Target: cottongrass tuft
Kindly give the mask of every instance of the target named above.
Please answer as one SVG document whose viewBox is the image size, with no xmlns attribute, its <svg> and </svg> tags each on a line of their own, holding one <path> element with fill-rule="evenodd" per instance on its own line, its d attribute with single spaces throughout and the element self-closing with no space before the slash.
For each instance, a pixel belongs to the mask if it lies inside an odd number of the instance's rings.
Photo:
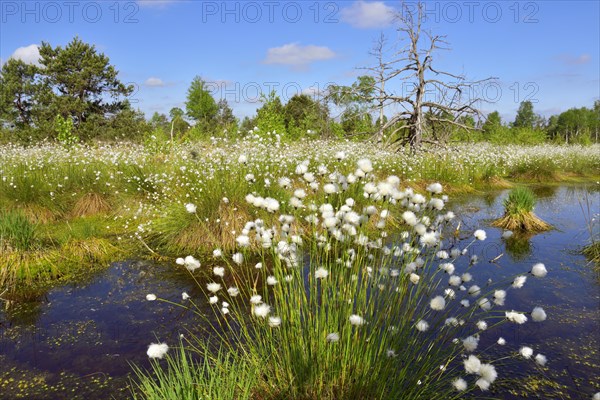
<svg viewBox="0 0 600 400">
<path fill-rule="evenodd" d="M 483 230 L 479 229 L 474 232 L 474 236 L 477 240 L 484 241 L 487 237 L 486 232 Z"/>
<path fill-rule="evenodd" d="M 467 382 L 462 378 L 458 378 L 454 380 L 452 384 L 457 391 L 465 391 L 467 388 Z"/>
<path fill-rule="evenodd" d="M 540 322 L 545 321 L 547 317 L 546 313 L 544 309 L 540 307 L 535 307 L 532 312 L 531 314 L 532 318 L 532 320 L 536 322 Z"/>
<path fill-rule="evenodd" d="M 416 325 L 416 329 L 420 331 L 420 332 L 424 332 L 428 330 L 429 328 L 429 324 L 428 322 L 424 320 L 419 320 Z"/>
<path fill-rule="evenodd" d="M 149 345 L 147 352 L 148 357 L 161 359 L 165 356 L 169 349 L 169 346 L 165 343 L 153 343 Z"/>
<path fill-rule="evenodd" d="M 514 310 L 509 312 L 507 310 L 505 313 L 506 318 L 510 321 L 519 324 L 523 324 L 527 321 L 527 317 L 526 315 L 522 313 L 516 312 Z"/>
<path fill-rule="evenodd" d="M 155 301 L 157 298 L 158 297 L 154 294 L 147 294 L 146 296 L 146 300 L 149 301 Z"/>
<path fill-rule="evenodd" d="M 335 332 L 333 333 L 329 333 L 326 338 L 327 342 L 338 342 L 340 338 L 339 333 Z"/>
<path fill-rule="evenodd" d="M 527 346 L 522 346 L 519 351 L 519 353 L 522 357 L 526 359 L 530 359 L 533 354 L 533 349 Z"/>
<path fill-rule="evenodd" d="M 535 361 L 538 365 L 543 366 L 547 363 L 547 357 L 541 354 L 537 354 L 535 357 Z"/>
<path fill-rule="evenodd" d="M 445 299 L 441 296 L 437 296 L 430 301 L 430 305 L 431 309 L 436 311 L 440 311 L 444 309 L 446 305 Z"/>
<path fill-rule="evenodd" d="M 537 263 L 532 267 L 531 274 L 536 277 L 541 278 L 546 276 L 547 274 L 547 270 L 544 264 L 542 263 Z"/>
<path fill-rule="evenodd" d="M 357 326 L 359 326 L 365 324 L 365 322 L 364 318 L 358 315 L 354 314 L 349 317 L 349 321 L 352 325 Z"/>
<path fill-rule="evenodd" d="M 463 361 L 466 373 L 471 374 L 476 374 L 478 373 L 480 369 L 482 364 L 478 357 L 474 355 L 470 355 L 468 358 Z"/>
</svg>

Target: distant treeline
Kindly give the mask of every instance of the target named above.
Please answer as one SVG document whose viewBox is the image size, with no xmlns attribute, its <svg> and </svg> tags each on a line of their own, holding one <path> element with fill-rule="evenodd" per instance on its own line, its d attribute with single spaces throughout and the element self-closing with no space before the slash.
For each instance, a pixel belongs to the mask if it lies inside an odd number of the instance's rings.
<svg viewBox="0 0 600 400">
<path fill-rule="evenodd" d="M 148 119 L 141 112 L 134 109 L 128 100 L 134 90 L 133 86 L 124 84 L 118 78 L 118 72 L 106 56 L 76 37 L 63 48 L 41 43 L 39 64 L 30 64 L 11 58 L 2 67 L 0 74 L 0 142 L 37 142 L 41 140 L 57 140 L 67 144 L 92 140 L 125 140 L 155 142 L 192 140 L 217 136 L 237 137 L 252 134 L 286 140 L 320 136 L 331 137 L 374 138 L 388 119 L 379 110 L 369 91 L 373 89 L 373 78 L 364 76 L 358 79 L 359 84 L 351 86 L 330 86 L 325 95 L 296 94 L 285 103 L 273 92 L 261 97 L 261 106 L 254 117 L 236 118 L 226 100 L 213 98 L 206 82 L 200 77 L 195 78 L 188 89 L 185 108 L 172 108 L 168 115 L 155 113 Z M 498 112 L 493 112 L 477 122 L 471 115 L 454 118 L 459 124 L 450 124 L 442 121 L 454 119 L 452 115 L 438 115 L 433 112 L 425 113 L 425 139 L 440 143 L 455 141 L 488 141 L 498 143 L 538 143 L 546 141 L 561 143 L 587 143 L 598 142 L 600 138 L 600 101 L 596 101 L 592 108 L 574 108 L 546 120 L 535 113 L 531 101 L 521 102 L 515 121 L 509 123 L 502 121 Z M 384 137 L 403 134 L 403 121 L 386 128 Z"/>
</svg>

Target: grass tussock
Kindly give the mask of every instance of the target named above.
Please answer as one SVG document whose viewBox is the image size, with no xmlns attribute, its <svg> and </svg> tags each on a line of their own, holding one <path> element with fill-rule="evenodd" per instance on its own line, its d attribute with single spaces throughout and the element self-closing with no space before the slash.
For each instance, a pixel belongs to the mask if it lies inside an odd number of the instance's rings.
<svg viewBox="0 0 600 400">
<path fill-rule="evenodd" d="M 115 246 L 111 244 L 109 240 L 100 238 L 89 238 L 87 239 L 73 239 L 59 246 L 52 248 L 43 248 L 39 247 L 25 251 L 3 248 L 0 254 L 0 291 L 6 290 L 10 292 L 26 287 L 43 286 L 62 279 L 68 279 L 88 272 L 122 256 L 121 250 Z"/>
<path fill-rule="evenodd" d="M 162 365 L 158 362 L 152 362 L 151 371 L 144 371 L 137 367 L 133 367 L 137 380 L 132 381 L 131 390 L 132 399 L 159 400 L 195 400 L 208 399 L 229 400 L 246 399 L 251 398 L 251 393 L 258 373 L 245 360 L 234 353 L 220 351 L 210 357 L 206 348 L 199 357 L 192 356 L 200 350 L 192 352 L 185 352 L 183 344 L 174 355 L 166 354 L 166 365 Z M 229 381 L 228 385 L 222 384 Z M 200 357 L 200 361 L 195 360 Z"/>
<path fill-rule="evenodd" d="M 76 203 L 73 208 L 71 212 L 71 216 L 76 218 L 79 217 L 91 216 L 95 215 L 109 212 L 111 210 L 111 206 L 109 202 L 102 195 L 95 193 L 87 193 L 80 198 Z"/>
<path fill-rule="evenodd" d="M 550 230 L 551 226 L 536 216 L 533 211 L 535 206 L 535 195 L 529 188 L 523 187 L 517 187 L 510 192 L 508 197 L 504 202 L 505 212 L 502 217 L 492 222 L 492 225 L 507 230 L 521 232 L 540 232 Z"/>
</svg>

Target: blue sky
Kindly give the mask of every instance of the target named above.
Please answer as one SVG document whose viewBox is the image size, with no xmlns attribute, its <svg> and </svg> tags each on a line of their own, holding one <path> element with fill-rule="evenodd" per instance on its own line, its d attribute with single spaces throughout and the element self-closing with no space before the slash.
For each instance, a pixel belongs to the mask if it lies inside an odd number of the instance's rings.
<svg viewBox="0 0 600 400">
<path fill-rule="evenodd" d="M 258 106 L 258 95 L 274 88 L 284 101 L 296 93 L 325 89 L 328 83 L 349 84 L 364 71 L 357 68 L 373 65 L 374 60 L 369 54 L 374 42 L 383 31 L 392 43 L 399 37 L 390 13 L 399 9 L 400 2 L 329 1 L 196 1 L 147 0 L 129 1 L 16 1 L 0 0 L 0 59 L 4 61 L 13 56 L 35 63 L 37 45 L 44 41 L 54 45 L 65 45 L 76 35 L 107 55 L 119 71 L 121 80 L 136 86 L 130 101 L 149 116 L 156 111 L 166 113 L 173 107 L 184 107 L 186 92 L 192 79 L 197 75 L 208 81 L 215 97 L 225 97 L 238 117 L 252 115 Z M 426 6 L 426 28 L 439 35 L 445 35 L 451 50 L 435 52 L 434 66 L 459 74 L 465 74 L 471 81 L 496 76 L 498 80 L 481 88 L 481 93 L 489 102 L 480 107 L 486 112 L 498 110 L 506 121 L 512 121 L 519 104 L 522 100 L 533 100 L 535 111 L 547 117 L 573 107 L 590 106 L 600 97 L 600 1 L 427 1 Z"/>
</svg>

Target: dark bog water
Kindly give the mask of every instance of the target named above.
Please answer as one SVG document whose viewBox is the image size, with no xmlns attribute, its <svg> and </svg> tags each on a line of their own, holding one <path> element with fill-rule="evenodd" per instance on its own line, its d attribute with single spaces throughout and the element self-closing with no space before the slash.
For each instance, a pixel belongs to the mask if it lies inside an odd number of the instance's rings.
<svg viewBox="0 0 600 400">
<path fill-rule="evenodd" d="M 145 301 L 148 292 L 181 304 L 181 292 L 199 295 L 196 285 L 184 271 L 177 272 L 173 266 L 139 262 L 123 262 L 114 264 L 103 273 L 78 284 L 58 287 L 28 303 L 10 304 L 0 312 L 0 398 L 57 399 L 100 399 L 128 397 L 127 385 L 131 362 L 144 367 L 150 366 L 145 352 L 149 343 L 159 340 L 177 344 L 178 336 L 199 322 L 192 312 L 166 303 Z M 521 363 L 498 366 L 501 380 L 491 395 L 501 398 L 589 398 L 600 389 L 600 280 L 577 252 L 587 240 L 586 218 L 593 217 L 582 210 L 586 195 L 596 215 L 600 212 L 598 191 L 582 187 L 538 188 L 537 215 L 554 226 L 555 230 L 520 240 L 504 241 L 498 229 L 489 227 L 490 220 L 501 215 L 505 192 L 466 197 L 450 205 L 461 218 L 463 229 L 485 228 L 489 239 L 475 245 L 473 253 L 480 255 L 481 262 L 475 266 L 478 280 L 483 282 L 489 278 L 495 280 L 529 270 L 534 263 L 543 262 L 549 270 L 548 276 L 540 280 L 530 277 L 524 288 L 510 293 L 510 306 L 525 311 L 541 305 L 549 315 L 545 323 L 528 323 L 522 326 L 504 325 L 490 340 L 503 336 L 515 352 L 519 345 L 527 345 L 548 357 L 548 366 L 541 371 Z"/>
</svg>

